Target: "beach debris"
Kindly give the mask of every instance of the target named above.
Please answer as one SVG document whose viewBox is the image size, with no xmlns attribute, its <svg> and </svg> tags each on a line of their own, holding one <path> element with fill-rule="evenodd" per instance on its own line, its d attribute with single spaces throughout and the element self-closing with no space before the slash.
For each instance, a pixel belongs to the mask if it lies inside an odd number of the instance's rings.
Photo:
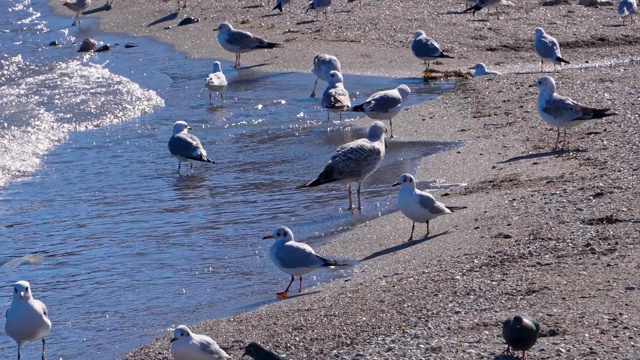
<svg viewBox="0 0 640 360">
<path fill-rule="evenodd" d="M 125 48 L 133 48 L 139 46 L 137 43 L 131 42 L 129 42 L 124 45 Z"/>
<path fill-rule="evenodd" d="M 87 52 L 94 51 L 96 50 L 98 46 L 98 42 L 96 40 L 89 38 L 83 40 L 78 51 L 79 52 Z"/>
<path fill-rule="evenodd" d="M 49 44 L 50 47 L 61 46 L 61 43 L 59 41 L 55 40 L 53 42 L 52 40 Z"/>
<path fill-rule="evenodd" d="M 265 348 L 259 344 L 254 342 L 252 342 L 245 347 L 243 356 L 249 356 L 255 360 L 286 360 L 284 357 L 280 356 L 269 350 Z"/>
<path fill-rule="evenodd" d="M 111 46 L 108 44 L 106 44 L 99 47 L 94 51 L 97 52 L 104 52 L 109 51 L 111 50 Z"/>
<path fill-rule="evenodd" d="M 183 26 L 192 24 L 200 22 L 200 19 L 191 17 L 186 17 L 180 21 L 177 26 Z"/>
<path fill-rule="evenodd" d="M 473 74 L 467 70 L 466 72 L 458 69 L 454 70 L 449 70 L 441 71 L 433 69 L 432 70 L 426 71 L 423 76 L 423 80 L 426 82 L 434 80 L 438 80 L 455 79 L 455 78 L 462 79 L 469 79 L 473 77 Z"/>
<path fill-rule="evenodd" d="M 520 315 L 516 315 L 513 317 L 503 322 L 503 327 L 502 331 L 503 337 L 507 345 L 507 347 L 503 354 L 508 355 L 514 355 L 512 351 L 522 351 L 522 359 L 526 359 L 526 355 L 525 353 L 535 345 L 540 334 L 540 325 L 534 320 Z"/>
</svg>

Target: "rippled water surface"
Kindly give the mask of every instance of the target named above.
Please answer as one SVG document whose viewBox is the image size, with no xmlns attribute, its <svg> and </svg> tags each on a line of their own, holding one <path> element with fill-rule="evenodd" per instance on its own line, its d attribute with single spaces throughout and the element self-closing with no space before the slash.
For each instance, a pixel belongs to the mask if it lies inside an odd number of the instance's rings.
<svg viewBox="0 0 640 360">
<path fill-rule="evenodd" d="M 260 239 L 280 224 L 290 226 L 297 238 L 315 246 L 360 222 L 394 211 L 396 191 L 389 187 L 402 172 L 413 172 L 422 156 L 452 149 L 462 144 L 430 141 L 410 142 L 399 139 L 390 140 L 384 165 L 365 185 L 363 215 L 342 210 L 347 204 L 345 187 L 337 184 L 299 191 L 294 188 L 317 175 L 337 146 L 364 135 L 370 120 L 354 119 L 354 114 L 346 114 L 342 122 L 328 121 L 317 100 L 308 98 L 315 77 L 310 74 L 261 72 L 257 69 L 231 70 L 228 63 L 222 63 L 230 82 L 223 105 L 216 96 L 211 107 L 203 82 L 214 60 L 187 60 L 184 55 L 150 39 L 98 34 L 90 20 L 84 20 L 82 30 L 70 27 L 70 17 L 53 17 L 40 0 L 29 5 L 11 0 L 11 11 L 0 14 L 0 115 L 0 238 L 3 246 L 0 255 L 0 311 L 10 306 L 10 284 L 21 279 L 30 280 L 35 297 L 46 302 L 54 325 L 46 343 L 50 359 L 112 359 L 146 342 L 175 325 L 228 315 L 274 301 L 276 291 L 282 291 L 289 277 L 272 266 L 266 254 L 271 243 Z M 177 160 L 168 154 L 167 143 L 173 122 L 180 119 L 188 121 L 216 164 L 195 164 L 193 175 L 177 176 Z M 406 83 L 412 88 L 409 105 L 429 100 L 452 85 L 446 83 L 424 84 L 420 79 L 396 79 L 350 75 L 347 70 L 345 82 L 357 104 L 372 92 Z M 112 51 L 91 56 L 77 53 L 77 42 L 88 36 L 114 45 Z M 0 359 L 15 358 L 15 343 L 0 330 Z M 342 274 L 321 270 L 307 279 L 306 287 Z M 40 343 L 24 346 L 23 358 L 39 357 Z M 123 43 L 134 41 L 140 46 L 125 50 Z M 51 40 L 61 41 L 62 47 L 47 47 Z"/>
</svg>

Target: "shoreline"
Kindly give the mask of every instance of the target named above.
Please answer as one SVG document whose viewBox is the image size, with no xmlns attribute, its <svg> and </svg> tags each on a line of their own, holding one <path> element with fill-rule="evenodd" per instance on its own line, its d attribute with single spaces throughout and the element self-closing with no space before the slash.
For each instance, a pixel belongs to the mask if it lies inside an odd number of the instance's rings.
<svg viewBox="0 0 640 360">
<path fill-rule="evenodd" d="M 232 59 L 233 55 L 221 49 L 212 30 L 222 20 L 284 45 L 282 49 L 252 52 L 243 56 L 244 66 L 267 62 L 262 71 L 310 71 L 314 54 L 327 52 L 340 58 L 345 72 L 400 77 L 419 77 L 424 66 L 407 49 L 414 30 L 422 28 L 456 59 L 444 61 L 437 69 L 465 69 L 480 61 L 505 75 L 460 81 L 455 88 L 435 100 L 408 108 L 394 120 L 396 141 L 432 139 L 467 141 L 466 147 L 426 158 L 415 175 L 418 181 L 437 179 L 468 186 L 433 195 L 447 205 L 465 205 L 468 209 L 432 220 L 430 238 L 406 243 L 411 223 L 398 212 L 361 224 L 317 250 L 324 255 L 363 259 L 351 277 L 303 290 L 303 294 L 227 318 L 209 320 L 191 327 L 193 331 L 211 336 L 233 356 L 239 358 L 245 345 L 254 340 L 291 359 L 362 358 L 491 358 L 503 352 L 500 322 L 517 312 L 532 316 L 541 323 L 543 336 L 528 355 L 535 359 L 620 359 L 639 350 L 640 321 L 637 292 L 640 254 L 638 192 L 640 133 L 637 87 L 640 67 L 634 60 L 627 66 L 579 68 L 601 61 L 626 60 L 638 54 L 640 36 L 630 35 L 635 27 L 604 26 L 620 22 L 613 7 L 587 8 L 577 5 L 541 6 L 534 0 L 504 9 L 501 20 L 478 21 L 470 15 L 446 14 L 463 9 L 459 1 L 399 2 L 372 27 L 382 3 L 363 0 L 363 6 L 338 2 L 331 11 L 329 20 L 295 25 L 312 16 L 288 12 L 302 5 L 294 2 L 284 15 L 263 17 L 268 8 L 245 8 L 256 1 L 232 1 L 222 5 L 190 0 L 188 10 L 179 12 L 174 27 L 184 13 L 201 18 L 201 23 L 163 31 L 164 24 L 145 26 L 171 13 L 174 2 L 149 4 L 138 0 L 125 3 L 118 0 L 110 12 L 97 13 L 100 31 L 151 36 L 193 56 Z M 558 40 L 571 65 L 553 75 L 560 93 L 593 107 L 611 107 L 620 115 L 588 123 L 569 130 L 571 152 L 550 153 L 556 135 L 539 117 L 536 106 L 538 90 L 527 87 L 542 75 L 531 45 L 537 17 L 545 20 L 543 27 Z M 168 334 L 126 355 L 130 359 L 170 359 Z M 426 232 L 425 224 L 416 224 L 416 239 Z M 70 13 L 60 5 L 55 11 L 64 15 Z M 367 212 L 366 185 L 362 199 Z M 486 18 L 485 10 L 474 17 Z"/>
</svg>

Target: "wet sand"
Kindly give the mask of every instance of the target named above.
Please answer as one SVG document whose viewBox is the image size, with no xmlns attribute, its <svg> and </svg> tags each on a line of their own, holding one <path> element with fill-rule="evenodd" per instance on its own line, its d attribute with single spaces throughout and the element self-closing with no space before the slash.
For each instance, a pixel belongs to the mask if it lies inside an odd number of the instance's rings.
<svg viewBox="0 0 640 360">
<path fill-rule="evenodd" d="M 454 90 L 433 101 L 410 107 L 394 120 L 395 141 L 432 140 L 467 140 L 468 147 L 426 158 L 416 174 L 417 179 L 469 184 L 464 187 L 434 194 L 446 204 L 469 206 L 466 210 L 431 221 L 431 236 L 421 240 L 427 225 L 416 224 L 416 241 L 406 243 L 412 224 L 398 212 L 363 224 L 317 250 L 323 254 L 363 260 L 351 278 L 302 290 L 304 294 L 235 316 L 192 325 L 194 331 L 212 336 L 237 359 L 248 342 L 257 341 L 292 359 L 413 359 L 492 358 L 504 351 L 500 323 L 507 317 L 520 312 L 536 318 L 542 324 L 542 337 L 528 355 L 533 359 L 634 359 L 640 351 L 638 340 L 640 329 L 639 302 L 640 256 L 638 193 L 640 154 L 638 39 L 636 23 L 624 27 L 613 7 L 588 8 L 578 5 L 541 6 L 538 1 L 519 1 L 515 7 L 502 7 L 500 20 L 483 10 L 475 15 L 454 13 L 465 7 L 458 1 L 404 1 L 395 3 L 367 0 L 356 2 L 336 1 L 327 19 L 303 14 L 304 3 L 294 1 L 283 15 L 271 15 L 268 7 L 256 7 L 256 1 L 189 1 L 188 8 L 179 10 L 174 19 L 157 23 L 175 10 L 176 2 L 116 1 L 111 11 L 97 13 L 102 31 L 154 36 L 195 57 L 233 60 L 233 55 L 220 48 L 213 30 L 222 20 L 285 46 L 281 49 L 243 54 L 243 66 L 266 63 L 264 71 L 309 71 L 315 54 L 326 52 L 340 57 L 345 74 L 358 73 L 411 78 L 422 76 L 423 63 L 413 57 L 408 47 L 415 30 L 422 29 L 454 58 L 434 67 L 441 70 L 464 69 L 480 61 L 505 75 L 460 81 Z M 540 25 L 561 43 L 563 57 L 572 63 L 553 75 L 560 93 L 593 107 L 612 107 L 619 115 L 590 122 L 569 131 L 569 151 L 552 152 L 556 134 L 537 114 L 538 89 L 529 87 L 539 76 L 539 61 L 532 49 L 533 29 Z M 170 359 L 168 334 L 127 355 L 129 359 Z M 183 16 L 199 17 L 199 24 L 175 27 Z"/>
</svg>

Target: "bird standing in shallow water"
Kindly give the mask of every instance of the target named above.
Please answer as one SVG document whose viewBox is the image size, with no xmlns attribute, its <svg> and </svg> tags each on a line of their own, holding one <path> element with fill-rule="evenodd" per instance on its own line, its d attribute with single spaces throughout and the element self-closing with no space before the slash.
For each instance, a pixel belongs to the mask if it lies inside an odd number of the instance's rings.
<svg viewBox="0 0 640 360">
<path fill-rule="evenodd" d="M 46 360 L 45 353 L 46 336 L 49 332 L 51 328 L 51 322 L 48 316 L 48 311 L 46 305 L 42 302 L 33 298 L 29 282 L 25 281 L 17 281 L 13 287 L 13 299 L 10 307 L 6 312 L 5 333 L 16 341 L 18 348 L 18 360 L 21 360 L 21 347 L 24 342 L 42 339 L 42 350 L 41 359 Z"/>
<path fill-rule="evenodd" d="M 350 110 L 351 106 L 351 103 L 348 91 L 344 88 L 343 77 L 341 73 L 336 70 L 329 72 L 328 85 L 323 94 L 322 103 L 322 107 L 327 109 L 327 120 L 329 120 L 331 112 L 339 112 L 339 119 L 341 120 L 342 112 Z"/>
<path fill-rule="evenodd" d="M 385 153 L 385 137 L 386 129 L 381 121 L 376 121 L 369 127 L 367 138 L 363 139 L 359 139 L 340 146 L 331 157 L 329 162 L 315 180 L 296 188 L 313 187 L 332 182 L 348 184 L 349 211 L 354 209 L 352 198 L 352 192 L 351 183 L 357 182 L 358 209 L 362 211 L 361 194 L 361 187 L 363 182 L 378 169 L 384 159 Z"/>
<path fill-rule="evenodd" d="M 607 108 L 597 109 L 584 106 L 569 98 L 556 94 L 556 85 L 554 79 L 549 76 L 543 76 L 537 80 L 535 84 L 530 85 L 530 87 L 537 86 L 540 90 L 538 101 L 538 110 L 542 119 L 549 124 L 557 128 L 557 138 L 553 149 L 557 151 L 560 134 L 560 128 L 563 128 L 564 134 L 562 149 L 566 147 L 566 129 L 572 127 L 582 124 L 588 120 L 602 118 L 612 116 L 618 114 L 612 112 Z"/>
<path fill-rule="evenodd" d="M 437 201 L 431 194 L 417 189 L 415 179 L 411 174 L 405 173 L 399 177 L 398 181 L 391 186 L 400 186 L 400 190 L 398 194 L 398 202 L 401 212 L 412 221 L 412 228 L 410 237 L 407 241 L 412 241 L 415 228 L 415 222 L 423 223 L 426 222 L 427 226 L 427 231 L 425 238 L 429 235 L 429 221 L 439 216 L 453 213 L 454 211 L 466 209 L 464 206 L 447 206 Z"/>
<path fill-rule="evenodd" d="M 221 69 L 221 63 L 215 60 L 212 73 L 208 74 L 207 78 L 205 81 L 205 86 L 209 91 L 209 103 L 211 106 L 212 98 L 212 93 L 215 92 L 219 93 L 222 101 L 224 102 L 223 91 L 227 85 L 227 81 L 225 76 Z"/>
<path fill-rule="evenodd" d="M 520 359 L 526 360 L 526 351 L 532 348 L 537 341 L 540 331 L 540 326 L 535 320 L 518 315 L 504 321 L 502 331 L 503 337 L 507 345 L 507 349 L 502 353 L 506 355 L 513 355 L 512 351 L 522 351 L 522 358 Z"/>
<path fill-rule="evenodd" d="M 314 84 L 314 87 L 310 96 L 312 98 L 316 98 L 316 92 L 315 92 L 318 80 L 322 80 L 329 83 L 329 75 L 331 71 L 337 71 L 341 73 L 341 65 L 338 59 L 334 56 L 326 54 L 318 54 L 314 59 L 314 66 L 312 70 L 313 74 L 315 74 L 317 78 Z"/>
<path fill-rule="evenodd" d="M 79 26 L 80 23 L 79 16 L 80 13 L 87 9 L 91 2 L 91 0 L 77 0 L 73 1 L 64 1 L 63 6 L 76 13 L 76 16 L 72 26 Z"/>
<path fill-rule="evenodd" d="M 207 153 L 200 141 L 196 136 L 188 133 L 188 130 L 193 129 L 184 121 L 180 120 L 175 122 L 173 128 L 173 133 L 168 143 L 170 153 L 179 160 L 178 173 L 180 175 L 181 162 L 191 162 L 189 173 L 192 173 L 193 163 L 195 161 L 214 163 L 215 162 L 207 158 Z"/>
<path fill-rule="evenodd" d="M 390 138 L 394 137 L 393 133 L 392 120 L 401 110 L 404 102 L 411 92 L 410 88 L 406 85 L 402 84 L 396 88 L 377 92 L 373 94 L 362 104 L 353 107 L 352 110 L 356 112 L 363 112 L 370 118 L 378 120 L 390 120 Z"/>
</svg>

